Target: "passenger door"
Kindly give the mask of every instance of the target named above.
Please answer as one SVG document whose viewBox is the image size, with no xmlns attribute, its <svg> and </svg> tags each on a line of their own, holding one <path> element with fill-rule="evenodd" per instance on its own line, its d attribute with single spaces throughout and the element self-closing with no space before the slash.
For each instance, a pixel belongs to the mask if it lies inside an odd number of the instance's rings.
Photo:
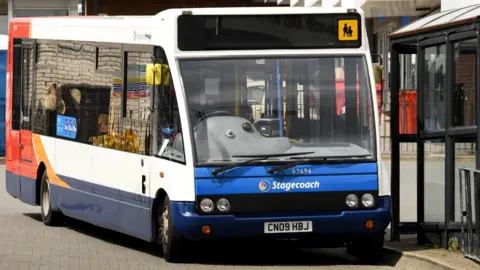
<svg viewBox="0 0 480 270">
<path fill-rule="evenodd" d="M 180 89 L 175 88 L 170 71 L 170 66 L 174 65 L 168 62 L 164 50 L 160 47 L 155 47 L 155 54 L 156 64 L 159 64 L 160 70 L 160 82 L 156 82 L 153 94 L 154 104 L 154 129 L 153 156 L 150 174 L 151 188 L 152 192 L 150 196 L 155 197 L 156 193 L 159 189 L 164 189 L 169 197 L 170 201 L 179 201 L 191 199 L 194 191 L 188 176 L 182 132 L 182 125 L 177 98 L 182 93 Z"/>
<path fill-rule="evenodd" d="M 22 102 L 22 71 L 23 55 L 21 39 L 13 39 L 13 71 L 11 75 L 12 87 L 12 100 L 10 125 L 11 129 L 7 129 L 7 133 L 6 158 L 8 162 L 6 169 L 6 188 L 8 193 L 17 198 L 20 198 L 21 193 L 20 184 L 21 175 L 20 166 L 20 157 L 21 153 L 20 144 L 20 137 Z"/>
<path fill-rule="evenodd" d="M 23 57 L 22 74 L 22 79 L 21 114 L 20 149 L 20 162 L 21 180 L 20 182 L 21 200 L 27 204 L 36 205 L 36 176 L 37 166 L 34 160 L 31 125 L 31 117 L 33 93 L 34 53 L 34 42 L 30 40 L 24 40 L 22 44 Z"/>
<path fill-rule="evenodd" d="M 34 50 L 33 41 L 28 40 L 14 39 L 13 59 L 12 112 L 11 126 L 12 130 L 9 138 L 11 146 L 9 146 L 11 153 L 8 154 L 10 166 L 7 168 L 6 187 L 9 193 L 26 203 L 36 205 L 36 188 L 35 184 L 36 174 L 36 164 L 33 164 L 33 157 L 32 136 L 30 123 L 31 101 L 33 90 L 33 48 Z"/>
<path fill-rule="evenodd" d="M 120 218 L 119 224 L 122 231 L 148 241 L 151 237 L 151 204 L 149 179 L 150 175 L 150 162 L 152 134 L 151 98 L 148 87 L 144 82 L 146 65 L 152 62 L 153 54 L 153 46 L 139 45 L 123 45 L 124 66 L 123 71 L 124 88 L 122 95 L 122 109 L 121 114 L 122 120 L 121 132 L 125 134 L 126 149 L 117 155 L 122 157 L 115 169 L 121 176 L 121 184 L 118 190 L 119 194 Z"/>
</svg>

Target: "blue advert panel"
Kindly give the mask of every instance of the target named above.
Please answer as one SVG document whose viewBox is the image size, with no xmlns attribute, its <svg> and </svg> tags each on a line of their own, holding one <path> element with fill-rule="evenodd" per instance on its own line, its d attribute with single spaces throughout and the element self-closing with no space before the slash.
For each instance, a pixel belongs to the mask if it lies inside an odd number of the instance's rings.
<svg viewBox="0 0 480 270">
<path fill-rule="evenodd" d="M 77 122 L 75 118 L 61 115 L 57 115 L 57 120 L 56 135 L 59 136 L 72 139 L 75 139 L 77 134 Z"/>
</svg>

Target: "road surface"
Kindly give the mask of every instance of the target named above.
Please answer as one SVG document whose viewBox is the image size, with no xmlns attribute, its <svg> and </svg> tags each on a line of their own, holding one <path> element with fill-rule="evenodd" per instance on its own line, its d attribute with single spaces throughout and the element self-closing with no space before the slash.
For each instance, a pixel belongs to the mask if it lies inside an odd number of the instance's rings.
<svg viewBox="0 0 480 270">
<path fill-rule="evenodd" d="M 353 257 L 346 255 L 344 249 L 324 250 L 291 250 L 272 247 L 267 250 L 256 250 L 250 246 L 240 247 L 218 248 L 223 251 L 207 250 L 198 255 L 198 259 L 193 264 L 168 264 L 160 257 L 156 255 L 156 247 L 150 244 L 125 235 L 96 227 L 77 221 L 69 220 L 64 227 L 45 227 L 41 221 L 40 211 L 39 207 L 28 206 L 8 195 L 5 190 L 5 165 L 0 165 L 0 269 L 32 269 L 65 270 L 76 269 L 89 270 L 126 269 L 130 270 L 139 269 L 269 269 L 391 269 L 438 269 L 433 266 L 420 261 L 387 255 L 381 266 L 359 266 Z"/>
</svg>

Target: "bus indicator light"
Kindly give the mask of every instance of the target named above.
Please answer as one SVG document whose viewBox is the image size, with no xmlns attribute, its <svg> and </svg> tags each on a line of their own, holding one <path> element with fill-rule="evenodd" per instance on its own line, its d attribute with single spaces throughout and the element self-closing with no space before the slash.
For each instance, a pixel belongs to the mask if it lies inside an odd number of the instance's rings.
<svg viewBox="0 0 480 270">
<path fill-rule="evenodd" d="M 210 234 L 211 230 L 211 227 L 208 225 L 203 225 L 202 228 L 202 233 L 206 235 L 209 234 Z"/>
<path fill-rule="evenodd" d="M 367 220 L 365 223 L 365 227 L 370 230 L 371 229 L 373 229 L 374 225 L 374 224 L 373 220 Z"/>
</svg>

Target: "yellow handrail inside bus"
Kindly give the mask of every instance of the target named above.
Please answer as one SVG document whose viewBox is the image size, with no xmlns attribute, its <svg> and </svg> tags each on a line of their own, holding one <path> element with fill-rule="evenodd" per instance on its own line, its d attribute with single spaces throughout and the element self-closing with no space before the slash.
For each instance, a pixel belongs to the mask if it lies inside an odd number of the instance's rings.
<svg viewBox="0 0 480 270">
<path fill-rule="evenodd" d="M 169 66 L 164 64 L 147 64 L 146 67 L 146 83 L 149 85 L 154 85 L 162 84 L 165 86 L 169 86 L 171 74 L 170 73 Z"/>
</svg>

